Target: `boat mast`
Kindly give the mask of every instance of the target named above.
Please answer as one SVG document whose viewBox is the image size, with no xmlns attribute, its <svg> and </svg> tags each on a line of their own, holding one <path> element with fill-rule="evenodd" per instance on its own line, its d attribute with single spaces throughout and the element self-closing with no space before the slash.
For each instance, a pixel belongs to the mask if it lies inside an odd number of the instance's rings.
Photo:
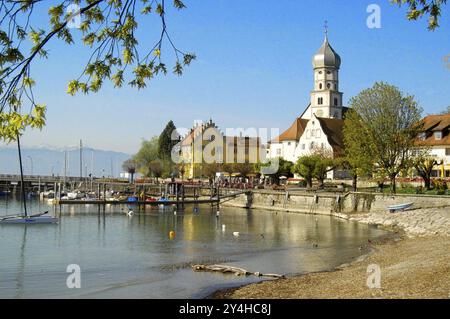
<svg viewBox="0 0 450 319">
<path fill-rule="evenodd" d="M 23 170 L 22 159 L 20 143 L 19 135 L 17 135 L 18 152 L 19 156 L 19 160 L 21 179 L 21 187 L 23 203 L 25 215 L 26 218 L 28 216 L 27 212 L 26 199 L 25 186 L 24 181 Z"/>
</svg>

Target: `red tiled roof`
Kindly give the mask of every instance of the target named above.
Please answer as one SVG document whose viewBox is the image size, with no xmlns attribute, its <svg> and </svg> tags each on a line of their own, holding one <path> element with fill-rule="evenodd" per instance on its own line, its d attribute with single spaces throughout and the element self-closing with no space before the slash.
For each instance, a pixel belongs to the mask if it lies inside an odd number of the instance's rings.
<svg viewBox="0 0 450 319">
<path fill-rule="evenodd" d="M 270 142 L 273 143 L 279 143 L 285 141 L 298 141 L 302 135 L 304 131 L 309 120 L 301 119 L 299 116 L 294 122 L 289 129 L 288 129 L 279 136 Z"/>
<path fill-rule="evenodd" d="M 426 135 L 425 140 L 421 140 L 418 136 L 416 139 L 415 144 L 419 146 L 431 146 L 450 145 L 450 136 L 449 132 L 450 124 L 450 114 L 444 114 L 442 115 L 430 115 L 424 118 L 421 123 L 423 125 L 422 130 Z M 434 133 L 439 131 L 443 132 L 442 133 L 442 140 L 437 140 L 434 135 Z"/>
</svg>

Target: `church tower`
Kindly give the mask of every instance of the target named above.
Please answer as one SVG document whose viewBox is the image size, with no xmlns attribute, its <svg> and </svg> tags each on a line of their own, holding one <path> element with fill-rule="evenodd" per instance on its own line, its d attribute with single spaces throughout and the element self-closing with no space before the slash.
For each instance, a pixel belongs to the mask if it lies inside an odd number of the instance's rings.
<svg viewBox="0 0 450 319">
<path fill-rule="evenodd" d="M 326 26 L 324 42 L 321 47 L 314 57 L 312 62 L 314 71 L 314 89 L 311 93 L 311 111 L 310 118 L 314 114 L 318 117 L 327 118 L 342 119 L 342 104 L 343 94 L 339 90 L 339 71 L 341 64 L 341 58 L 332 48 L 328 40 L 328 31 Z"/>
</svg>

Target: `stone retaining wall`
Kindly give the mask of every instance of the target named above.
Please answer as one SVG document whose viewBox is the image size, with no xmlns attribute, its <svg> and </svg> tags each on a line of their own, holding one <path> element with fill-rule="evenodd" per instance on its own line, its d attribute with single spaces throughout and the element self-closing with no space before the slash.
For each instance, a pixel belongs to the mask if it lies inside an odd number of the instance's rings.
<svg viewBox="0 0 450 319">
<path fill-rule="evenodd" d="M 393 196 L 380 194 L 362 193 L 317 193 L 317 194 L 305 192 L 283 192 L 259 190 L 254 190 L 247 194 L 243 194 L 223 204 L 224 206 L 228 206 L 293 212 L 332 215 L 339 213 L 368 212 L 386 211 L 388 206 L 396 204 L 414 203 L 414 208 L 425 208 L 450 207 L 450 196 L 405 195 L 399 195 Z"/>
</svg>

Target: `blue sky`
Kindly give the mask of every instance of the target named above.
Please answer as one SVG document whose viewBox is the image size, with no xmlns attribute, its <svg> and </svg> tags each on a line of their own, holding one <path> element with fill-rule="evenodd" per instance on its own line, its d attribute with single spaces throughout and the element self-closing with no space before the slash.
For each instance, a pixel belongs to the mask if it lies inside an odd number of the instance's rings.
<svg viewBox="0 0 450 319">
<path fill-rule="evenodd" d="M 185 0 L 188 9 L 179 12 L 170 10 L 167 19 L 170 34 L 178 47 L 186 52 L 195 52 L 198 57 L 180 78 L 172 74 L 156 79 L 144 90 L 128 88 L 116 89 L 106 86 L 97 94 L 70 96 L 65 93 L 68 81 L 78 75 L 89 54 L 89 50 L 81 45 L 66 46 L 58 40 L 51 44 L 49 59 L 35 64 L 32 70 L 37 81 L 36 91 L 39 101 L 48 104 L 47 125 L 42 131 L 27 131 L 23 139 L 26 145 L 50 144 L 55 146 L 76 145 L 80 138 L 90 147 L 135 153 L 138 149 L 141 141 L 159 133 L 171 118 L 178 127 L 191 127 L 194 120 L 213 118 L 220 127 L 264 127 L 285 129 L 302 113 L 309 101 L 309 94 L 313 85 L 311 59 L 322 43 L 324 21 L 328 19 L 330 43 L 342 58 L 340 85 L 345 101 L 377 81 L 386 81 L 415 96 L 426 114 L 439 112 L 450 104 L 450 69 L 446 68 L 443 58 L 450 54 L 450 5 L 444 8 L 440 28 L 433 33 L 426 30 L 426 21 L 410 22 L 405 19 L 405 9 L 392 5 L 388 1 L 290 0 L 271 1 L 251 0 L 221 0 L 209 1 Z M 139 35 L 141 43 L 152 46 L 159 33 L 157 21 L 153 16 L 149 22 L 143 22 Z M 382 29 L 370 29 L 366 26 L 367 6 L 373 2 L 381 6 Z M 44 10 L 41 19 L 46 19 Z M 174 60 L 167 58 L 168 64 Z"/>
</svg>

